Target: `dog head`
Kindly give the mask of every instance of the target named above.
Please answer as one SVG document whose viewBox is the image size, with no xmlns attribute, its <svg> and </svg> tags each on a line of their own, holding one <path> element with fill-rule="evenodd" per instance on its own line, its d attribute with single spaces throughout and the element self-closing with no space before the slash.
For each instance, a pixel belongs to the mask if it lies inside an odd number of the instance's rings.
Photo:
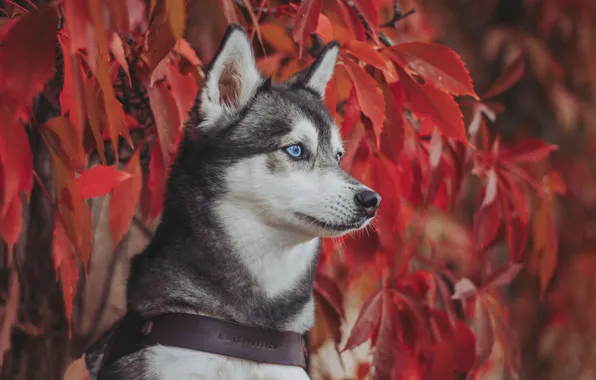
<svg viewBox="0 0 596 380">
<path fill-rule="evenodd" d="M 311 237 L 337 236 L 366 227 L 375 215 L 381 201 L 379 195 L 344 172 L 339 165 L 344 152 L 339 132 L 323 103 L 327 83 L 331 79 L 340 46 L 335 42 L 328 44 L 312 64 L 285 82 L 274 84 L 262 77 L 257 68 L 250 41 L 244 29 L 238 26 L 230 26 L 206 73 L 205 80 L 196 109 L 198 124 L 188 126 L 199 130 L 204 164 L 211 172 L 207 173 L 219 186 L 214 202 L 233 204 L 237 209 L 257 215 L 265 223 L 285 229 L 294 230 Z"/>
</svg>

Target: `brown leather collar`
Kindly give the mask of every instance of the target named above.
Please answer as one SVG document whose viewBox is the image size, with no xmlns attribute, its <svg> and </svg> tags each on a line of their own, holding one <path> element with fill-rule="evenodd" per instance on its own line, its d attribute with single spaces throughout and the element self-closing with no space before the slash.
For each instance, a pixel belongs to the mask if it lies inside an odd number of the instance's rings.
<svg viewBox="0 0 596 380">
<path fill-rule="evenodd" d="M 306 350 L 303 338 L 300 334 L 292 332 L 285 332 L 244 325 L 204 316 L 174 313 L 161 315 L 150 318 L 144 318 L 134 313 L 128 313 L 117 325 L 106 350 L 102 363 L 102 369 L 106 369 L 119 358 L 156 344 L 190 349 L 264 363 L 306 367 Z"/>
</svg>

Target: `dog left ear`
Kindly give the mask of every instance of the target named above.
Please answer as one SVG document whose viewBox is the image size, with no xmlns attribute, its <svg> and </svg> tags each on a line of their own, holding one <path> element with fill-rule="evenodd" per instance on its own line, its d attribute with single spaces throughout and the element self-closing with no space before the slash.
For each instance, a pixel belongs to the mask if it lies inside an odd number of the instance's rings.
<svg viewBox="0 0 596 380">
<path fill-rule="evenodd" d="M 228 28 L 211 64 L 207 71 L 205 82 L 201 95 L 200 112 L 204 122 L 203 126 L 207 126 L 224 114 L 241 108 L 248 103 L 263 80 L 256 65 L 254 55 L 249 37 L 241 26 L 232 24 Z"/>
<path fill-rule="evenodd" d="M 333 41 L 326 45 L 315 61 L 309 66 L 296 74 L 286 81 L 291 84 L 301 84 L 313 90 L 323 98 L 324 98 L 326 86 L 333 75 L 335 65 L 339 51 L 339 42 Z"/>
</svg>

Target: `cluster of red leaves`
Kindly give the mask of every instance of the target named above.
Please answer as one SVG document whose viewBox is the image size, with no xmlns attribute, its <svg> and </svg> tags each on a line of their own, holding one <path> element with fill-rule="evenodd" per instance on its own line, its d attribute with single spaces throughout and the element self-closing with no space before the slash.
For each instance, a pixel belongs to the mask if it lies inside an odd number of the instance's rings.
<svg viewBox="0 0 596 380">
<path fill-rule="evenodd" d="M 384 200 L 374 229 L 339 242 L 326 241 L 315 287 L 316 300 L 323 311 L 318 323 L 329 324 L 332 338 L 339 344 L 346 286 L 372 270 L 376 283 L 343 347 L 349 350 L 371 339 L 373 361 L 359 373 L 377 379 L 454 379 L 457 373 L 472 374 L 488 361 L 496 336 L 507 349 L 510 372 L 516 374 L 519 360 L 514 336 L 507 324 L 495 288 L 510 283 L 519 269 L 530 231 L 532 188 L 542 200 L 534 225 L 534 245 L 548 258 L 541 276 L 543 290 L 551 279 L 556 254 L 550 205 L 555 193 L 564 191 L 554 172 L 541 187 L 520 165 L 545 159 L 555 147 L 541 140 L 525 139 L 505 148 L 496 137 L 490 142 L 486 119 L 493 121 L 502 106 L 485 101 L 509 89 L 523 74 L 523 57 L 515 61 L 481 98 L 476 94 L 469 73 L 457 53 L 442 45 L 426 41 L 415 26 L 408 32 L 396 27 L 380 27 L 385 18 L 392 18 L 393 0 L 335 1 L 310 0 L 273 7 L 266 1 L 239 1 L 250 16 L 252 36 L 257 36 L 263 55 L 257 62 L 263 73 L 284 80 L 312 61 L 318 42 L 340 41 L 341 50 L 336 72 L 327 89 L 325 101 L 346 140 L 348 153 L 343 162 L 345 169 L 380 193 Z M 184 120 L 200 84 L 202 63 L 182 37 L 187 12 L 183 0 L 106 2 L 65 0 L 35 9 L 16 12 L 0 30 L 0 189 L 0 235 L 11 248 L 17 242 L 21 226 L 21 205 L 28 200 L 35 176 L 25 125 L 39 130 L 50 153 L 55 185 L 54 265 L 61 280 L 69 316 L 78 278 L 78 264 L 86 268 L 92 245 L 90 212 L 87 199 L 110 193 L 109 222 L 114 247 L 125 236 L 138 207 L 147 221 L 160 214 L 164 182 Z M 422 233 L 429 209 L 447 213 L 453 208 L 468 174 L 475 174 L 483 182 L 473 221 L 471 257 L 487 257 L 490 247 L 505 239 L 511 262 L 491 272 L 488 259 L 478 260 L 478 273 L 492 273 L 475 281 L 449 271 L 443 261 L 434 258 L 438 246 Z M 115 94 L 114 83 L 121 68 L 129 79 L 145 85 L 155 122 L 154 133 L 134 146 L 134 153 L 123 168 L 106 164 L 105 143 L 116 145 L 120 138 L 133 147 L 130 131 L 140 127 L 140 121 L 125 113 Z M 40 126 L 30 119 L 33 98 L 52 76 L 58 43 L 64 59 L 64 85 L 60 96 L 61 114 Z M 144 182 L 139 157 L 144 143 L 152 143 L 148 179 Z M 238 22 L 237 3 L 221 0 L 228 21 Z M 333 268 L 338 251 L 348 264 L 348 273 L 341 278 Z M 131 35 L 143 41 L 141 51 L 133 51 L 124 41 Z M 463 314 L 456 315 L 457 299 L 475 298 L 471 308 L 463 302 Z M 138 57 L 132 80 L 127 56 Z M 461 106 L 471 111 L 471 121 L 466 129 Z M 89 167 L 88 158 L 94 151 L 102 162 Z M 411 262 L 418 261 L 427 269 L 409 272 Z M 428 247 L 433 253 L 430 260 L 420 252 Z"/>
</svg>

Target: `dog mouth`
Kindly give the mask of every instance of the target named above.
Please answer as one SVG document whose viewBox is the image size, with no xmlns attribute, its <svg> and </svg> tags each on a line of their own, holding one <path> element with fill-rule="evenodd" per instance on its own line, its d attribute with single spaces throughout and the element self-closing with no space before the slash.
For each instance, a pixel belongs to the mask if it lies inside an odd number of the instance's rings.
<svg viewBox="0 0 596 380">
<path fill-rule="evenodd" d="M 375 216 L 366 216 L 361 218 L 357 221 L 346 224 L 335 224 L 322 221 L 312 216 L 301 213 L 295 213 L 299 218 L 308 222 L 311 224 L 323 229 L 336 232 L 340 232 L 358 229 L 364 226 L 367 222 Z"/>
</svg>

